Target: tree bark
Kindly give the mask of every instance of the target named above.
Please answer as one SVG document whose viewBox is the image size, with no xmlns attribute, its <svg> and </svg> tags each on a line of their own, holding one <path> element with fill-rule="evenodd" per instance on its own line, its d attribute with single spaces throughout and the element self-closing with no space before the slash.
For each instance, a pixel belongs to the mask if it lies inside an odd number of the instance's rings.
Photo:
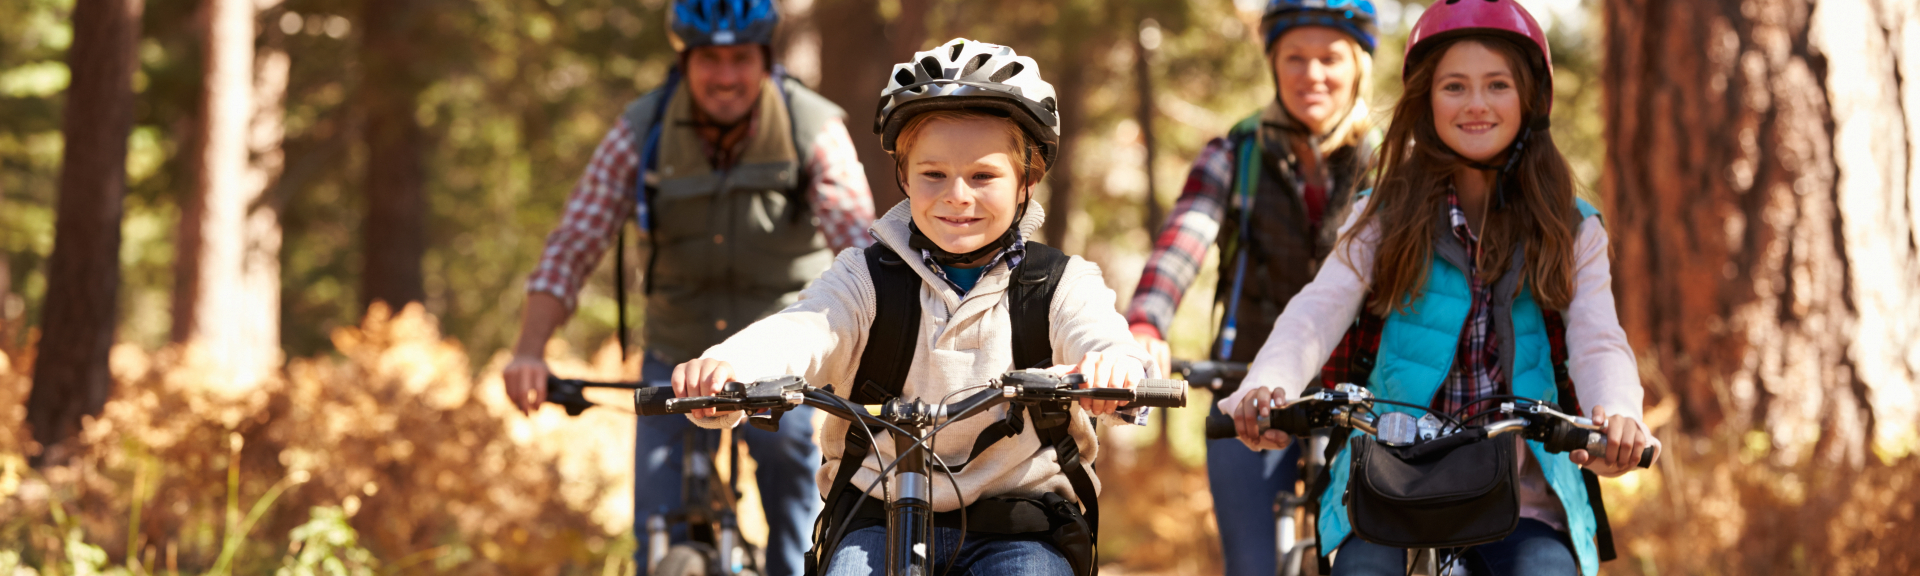
<svg viewBox="0 0 1920 576">
<path fill-rule="evenodd" d="M 1048 167 L 1046 179 L 1050 193 L 1046 207 L 1047 216 L 1042 229 L 1046 244 L 1065 250 L 1072 215 L 1077 208 L 1075 169 L 1072 143 L 1085 129 L 1085 121 L 1089 116 L 1084 108 L 1086 87 L 1086 66 L 1080 65 L 1052 67 L 1049 80 L 1055 88 L 1060 118 L 1060 146 L 1053 165 Z M 1082 38 L 1082 42 L 1066 43 L 1061 51 L 1066 54 L 1099 53 L 1105 52 L 1088 49 L 1091 43 Z"/>
<path fill-rule="evenodd" d="M 181 250 L 190 250 L 177 267 L 191 277 L 176 280 L 176 288 L 189 290 L 185 297 L 176 293 L 176 338 L 186 342 L 208 365 L 207 383 L 217 389 L 247 390 L 271 376 L 279 364 L 279 255 L 281 235 L 277 206 L 268 195 L 283 169 L 284 99 L 291 65 L 278 27 L 256 28 L 260 13 L 275 7 L 279 0 L 206 0 L 205 76 L 194 157 L 199 159 L 196 195 L 182 214 L 197 219 L 183 224 Z"/>
<path fill-rule="evenodd" d="M 1874 448 L 1900 455 L 1914 449 L 1916 373 L 1920 371 L 1920 241 L 1913 225 L 1920 216 L 1914 143 L 1920 131 L 1920 90 L 1901 81 L 1920 71 L 1920 44 L 1911 7 L 1888 1 L 1737 0 L 1708 2 L 1610 0 L 1604 8 L 1608 33 L 1605 104 L 1608 149 L 1601 187 L 1614 242 L 1617 307 L 1644 369 L 1651 403 L 1678 401 L 1681 426 L 1690 431 L 1766 431 L 1776 463 L 1817 462 L 1860 466 Z"/>
<path fill-rule="evenodd" d="M 97 0 L 77 3 L 73 13 L 73 40 L 68 59 L 71 81 L 63 117 L 64 146 L 53 252 L 48 263 L 48 287 L 33 385 L 27 404 L 27 422 L 43 450 L 33 457 L 35 466 L 62 462 L 67 455 L 66 442 L 80 431 L 83 416 L 99 414 L 113 386 L 107 359 L 114 339 L 119 281 L 120 226 L 127 174 L 125 169 L 134 100 L 132 77 L 138 65 L 136 52 L 144 0 Z"/>
<path fill-rule="evenodd" d="M 359 21 L 364 28 L 359 56 L 363 72 L 360 88 L 366 116 L 365 142 L 368 152 L 364 188 L 367 207 L 363 249 L 362 308 L 382 300 L 398 310 L 407 303 L 425 301 L 422 261 L 426 250 L 426 204 L 424 196 L 423 133 L 415 115 L 417 99 L 424 85 L 415 65 L 422 21 L 430 15 L 421 0 L 364 0 Z"/>
<path fill-rule="evenodd" d="M 882 17 L 877 2 L 870 0 L 814 0 L 813 19 L 821 29 L 821 93 L 848 111 L 846 123 L 873 193 L 875 207 L 881 215 L 905 197 L 897 183 L 892 160 L 881 147 L 879 137 L 873 133 L 873 112 L 877 106 L 880 88 L 885 88 L 892 64 L 906 61 L 927 39 L 926 19 L 932 0 L 899 0 L 900 12 L 890 21 Z M 885 49 L 875 50 L 874 38 L 886 38 Z"/>
<path fill-rule="evenodd" d="M 1154 122 L 1157 116 L 1152 98 L 1155 93 L 1152 75 L 1152 61 L 1154 50 L 1146 45 L 1147 21 L 1142 21 L 1141 32 L 1134 35 L 1136 94 L 1137 106 L 1136 119 L 1139 124 L 1144 151 L 1144 163 L 1143 170 L 1146 176 L 1146 197 L 1143 223 L 1150 253 L 1153 239 L 1161 229 L 1165 211 L 1160 202 L 1155 174 L 1157 159 L 1157 143 Z M 1156 23 L 1153 28 L 1157 34 L 1158 29 Z"/>
</svg>

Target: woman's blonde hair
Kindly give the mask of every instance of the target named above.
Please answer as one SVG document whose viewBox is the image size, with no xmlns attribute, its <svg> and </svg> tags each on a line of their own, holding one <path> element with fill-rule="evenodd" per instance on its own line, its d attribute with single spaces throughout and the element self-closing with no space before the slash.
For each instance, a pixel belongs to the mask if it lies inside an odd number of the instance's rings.
<svg viewBox="0 0 1920 576">
<path fill-rule="evenodd" d="M 1015 122 L 1002 115 L 997 115 L 991 111 L 978 109 L 945 109 L 925 112 L 909 119 L 901 129 L 897 138 L 893 155 L 896 171 L 896 179 L 904 194 L 905 190 L 905 173 L 907 160 L 926 126 L 936 121 L 964 122 L 977 120 L 994 121 L 1000 125 L 1007 139 L 1008 151 L 1017 171 L 1021 190 L 1027 190 L 1044 176 L 1047 166 L 1038 142 Z"/>
</svg>

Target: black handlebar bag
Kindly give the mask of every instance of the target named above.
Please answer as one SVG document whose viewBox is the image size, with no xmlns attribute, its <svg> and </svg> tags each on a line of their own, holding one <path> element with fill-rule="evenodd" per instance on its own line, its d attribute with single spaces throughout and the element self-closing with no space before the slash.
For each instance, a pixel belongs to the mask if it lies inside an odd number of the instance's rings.
<svg viewBox="0 0 1920 576">
<path fill-rule="evenodd" d="M 1519 500 L 1516 482 L 1516 441 L 1512 438 L 1489 438 L 1465 432 L 1406 447 L 1387 446 L 1371 439 L 1354 442 L 1346 502 L 1354 533 L 1368 542 L 1402 548 L 1450 548 L 1497 542 L 1515 530 L 1519 517 Z"/>
</svg>

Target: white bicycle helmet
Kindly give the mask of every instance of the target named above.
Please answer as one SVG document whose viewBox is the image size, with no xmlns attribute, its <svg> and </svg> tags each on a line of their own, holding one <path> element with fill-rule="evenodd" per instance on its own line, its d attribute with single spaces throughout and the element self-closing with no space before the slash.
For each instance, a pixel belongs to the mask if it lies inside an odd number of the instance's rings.
<svg viewBox="0 0 1920 576">
<path fill-rule="evenodd" d="M 911 61 L 894 65 L 888 85 L 881 95 L 873 131 L 882 137 L 883 149 L 893 154 L 897 136 L 907 120 L 923 112 L 946 109 L 974 109 L 1005 116 L 1015 121 L 1038 142 L 1047 165 L 1053 165 L 1060 140 L 1060 125 L 1054 88 L 1040 77 L 1038 66 L 1032 58 L 1020 56 L 1007 46 L 956 38 L 937 48 L 916 53 Z"/>
</svg>

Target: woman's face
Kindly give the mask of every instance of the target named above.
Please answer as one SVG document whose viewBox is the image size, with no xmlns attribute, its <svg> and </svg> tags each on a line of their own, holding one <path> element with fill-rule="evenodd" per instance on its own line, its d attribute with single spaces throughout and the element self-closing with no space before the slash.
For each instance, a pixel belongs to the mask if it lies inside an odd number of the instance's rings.
<svg viewBox="0 0 1920 576">
<path fill-rule="evenodd" d="M 1433 76 L 1432 103 L 1435 126 L 1441 140 L 1454 151 L 1472 161 L 1488 162 L 1504 151 L 1516 136 L 1524 121 L 1518 84 L 1507 58 L 1479 43 L 1468 41 L 1453 44 L 1441 58 Z"/>
<path fill-rule="evenodd" d="M 1020 180 L 1004 120 L 992 119 L 949 120 L 938 119 L 929 122 L 917 135 L 907 158 L 905 185 L 913 220 L 920 230 L 944 250 L 955 254 L 974 251 L 996 240 L 1012 225 L 1021 195 Z"/>
<path fill-rule="evenodd" d="M 1354 57 L 1352 41 L 1345 33 L 1329 27 L 1309 26 L 1289 30 L 1277 40 L 1270 58 L 1278 84 L 1279 99 L 1289 114 L 1316 134 L 1325 134 L 1333 130 L 1344 114 L 1352 108 L 1359 67 Z"/>
</svg>

